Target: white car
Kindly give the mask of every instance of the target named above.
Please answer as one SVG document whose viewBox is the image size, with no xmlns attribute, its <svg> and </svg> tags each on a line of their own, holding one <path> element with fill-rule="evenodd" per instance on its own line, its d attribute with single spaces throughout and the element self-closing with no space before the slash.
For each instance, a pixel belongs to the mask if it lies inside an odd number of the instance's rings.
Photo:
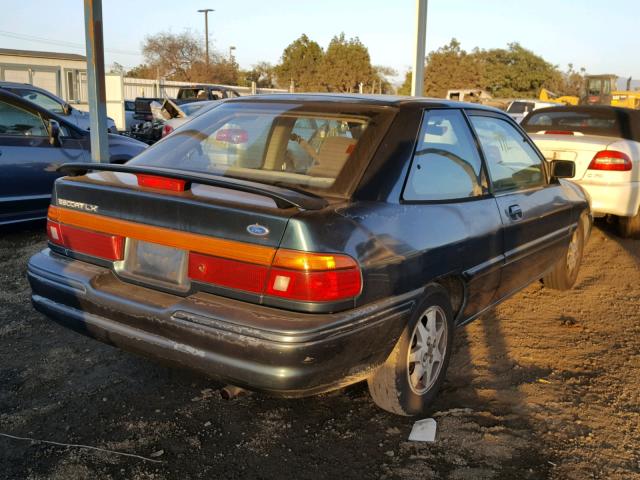
<svg viewBox="0 0 640 480">
<path fill-rule="evenodd" d="M 517 123 L 521 123 L 521 122 L 527 114 L 542 108 L 557 106 L 557 103 L 544 102 L 533 99 L 520 99 L 511 101 L 506 111 Z"/>
<path fill-rule="evenodd" d="M 640 235 L 640 111 L 610 106 L 560 106 L 531 112 L 520 124 L 542 152 L 547 160 L 569 160 L 575 162 L 575 175 L 571 180 L 583 187 L 591 197 L 591 206 L 594 216 L 612 215 L 618 217 L 619 234 L 624 237 Z"/>
</svg>

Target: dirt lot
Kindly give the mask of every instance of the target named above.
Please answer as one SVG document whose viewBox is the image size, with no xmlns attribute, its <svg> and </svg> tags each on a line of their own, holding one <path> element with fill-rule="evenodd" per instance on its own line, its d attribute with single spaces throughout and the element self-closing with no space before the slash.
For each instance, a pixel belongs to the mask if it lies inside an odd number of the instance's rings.
<svg viewBox="0 0 640 480">
<path fill-rule="evenodd" d="M 621 241 L 602 224 L 593 233 L 576 288 L 567 294 L 545 290 L 537 283 L 457 334 L 456 349 L 445 387 L 431 413 L 438 421 L 437 441 L 431 445 L 406 441 L 413 421 L 377 410 L 362 383 L 325 396 L 299 400 L 280 400 L 257 394 L 226 401 L 221 398 L 218 384 L 190 372 L 168 368 L 87 339 L 54 324 L 31 309 L 24 265 L 31 254 L 45 245 L 40 229 L 0 234 L 0 432 L 37 439 L 95 446 L 153 458 L 160 463 L 95 451 L 12 439 L 0 436 L 0 478 L 113 479 L 255 478 L 552 479 L 640 479 L 640 240 Z"/>
</svg>

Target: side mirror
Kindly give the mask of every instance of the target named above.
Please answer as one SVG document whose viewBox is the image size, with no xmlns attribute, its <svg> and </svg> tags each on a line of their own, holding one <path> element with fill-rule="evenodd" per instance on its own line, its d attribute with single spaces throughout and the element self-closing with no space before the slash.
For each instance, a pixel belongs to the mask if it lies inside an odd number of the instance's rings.
<svg viewBox="0 0 640 480">
<path fill-rule="evenodd" d="M 63 112 L 65 116 L 67 116 L 71 114 L 73 107 L 67 103 L 64 103 L 62 109 L 63 107 Z"/>
<path fill-rule="evenodd" d="M 551 174 L 552 178 L 570 178 L 574 177 L 575 173 L 575 164 L 573 161 L 565 160 L 552 160 L 551 163 Z"/>
<path fill-rule="evenodd" d="M 51 145 L 57 146 L 61 146 L 61 142 L 60 138 L 61 132 L 60 125 L 57 120 L 49 119 L 49 141 Z"/>
</svg>

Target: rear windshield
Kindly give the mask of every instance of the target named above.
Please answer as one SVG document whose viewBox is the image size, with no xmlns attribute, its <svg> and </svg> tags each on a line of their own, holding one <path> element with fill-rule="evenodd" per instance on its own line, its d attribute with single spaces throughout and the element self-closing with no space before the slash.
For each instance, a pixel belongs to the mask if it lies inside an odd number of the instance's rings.
<svg viewBox="0 0 640 480">
<path fill-rule="evenodd" d="M 129 165 L 173 168 L 185 171 L 200 172 L 328 194 L 345 195 L 360 176 L 386 128 L 392 114 L 386 109 L 345 104 L 316 104 L 312 106 L 291 103 L 271 102 L 228 102 L 197 116 L 182 128 L 130 161 Z"/>
<path fill-rule="evenodd" d="M 633 117 L 632 113 L 614 109 L 600 109 L 596 110 L 554 110 L 550 111 L 540 110 L 530 114 L 525 118 L 521 125 L 528 133 L 536 133 L 550 130 L 578 132 L 587 135 L 594 135 L 630 139 L 636 139 L 638 132 L 637 119 Z"/>
</svg>

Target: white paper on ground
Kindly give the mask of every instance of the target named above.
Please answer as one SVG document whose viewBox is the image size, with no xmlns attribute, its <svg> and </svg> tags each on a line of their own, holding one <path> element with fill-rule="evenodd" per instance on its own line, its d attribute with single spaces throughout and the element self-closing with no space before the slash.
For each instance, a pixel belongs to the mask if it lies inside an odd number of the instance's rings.
<svg viewBox="0 0 640 480">
<path fill-rule="evenodd" d="M 435 440 L 437 424 L 433 418 L 429 418 L 421 420 L 415 422 L 409 437 L 409 441 L 415 441 L 434 442 Z"/>
</svg>

